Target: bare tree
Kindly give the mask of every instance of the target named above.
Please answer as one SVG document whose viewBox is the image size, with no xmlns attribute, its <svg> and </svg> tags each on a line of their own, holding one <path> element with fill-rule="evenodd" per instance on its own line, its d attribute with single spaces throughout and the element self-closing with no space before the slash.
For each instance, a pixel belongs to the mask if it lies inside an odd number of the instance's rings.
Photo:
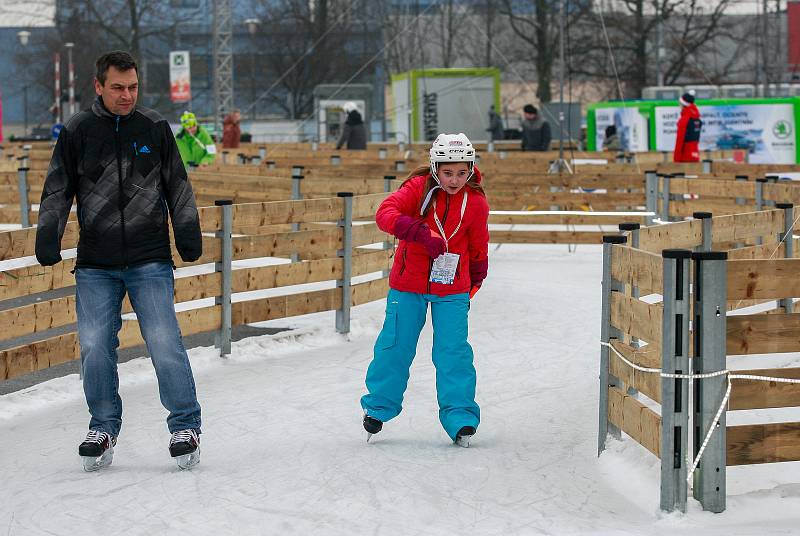
<svg viewBox="0 0 800 536">
<path fill-rule="evenodd" d="M 515 0 L 502 0 L 498 12 L 506 17 L 515 35 L 524 45 L 523 52 L 534 65 L 537 83 L 537 99 L 542 102 L 551 102 L 551 83 L 553 79 L 553 70 L 559 55 L 559 11 L 560 3 L 552 0 L 530 0 L 526 2 Z M 566 25 L 573 25 L 590 10 L 591 2 L 573 2 L 566 13 Z"/>
<path fill-rule="evenodd" d="M 610 10 L 604 10 L 602 5 L 574 29 L 573 40 L 577 45 L 570 50 L 574 57 L 582 60 L 573 62 L 574 74 L 597 79 L 618 79 L 624 93 L 619 97 L 628 99 L 640 97 L 643 88 L 657 83 L 655 56 L 659 32 L 661 32 L 663 50 L 669 51 L 660 60 L 664 82 L 669 85 L 687 77 L 715 84 L 721 82 L 726 71 L 713 69 L 713 58 L 718 38 L 728 35 L 730 30 L 725 19 L 725 13 L 732 0 L 719 0 L 713 4 L 699 0 L 617 0 Z M 707 12 L 704 8 L 710 4 L 713 8 Z M 705 65 L 707 56 L 712 60 Z"/>
</svg>

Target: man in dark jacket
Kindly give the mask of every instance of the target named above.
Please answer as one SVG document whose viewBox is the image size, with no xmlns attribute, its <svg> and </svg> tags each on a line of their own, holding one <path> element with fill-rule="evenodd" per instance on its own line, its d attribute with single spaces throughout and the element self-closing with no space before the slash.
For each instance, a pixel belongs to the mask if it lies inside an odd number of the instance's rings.
<svg viewBox="0 0 800 536">
<path fill-rule="evenodd" d="M 343 106 L 343 110 L 348 114 L 340 137 L 337 143 L 336 150 L 340 149 L 345 143 L 348 150 L 366 150 L 367 136 L 365 127 L 362 117 L 357 108 L 355 102 L 346 102 Z"/>
<path fill-rule="evenodd" d="M 201 415 L 193 377 L 174 310 L 172 261 L 168 224 L 171 216 L 177 249 L 183 261 L 196 261 L 202 254 L 202 239 L 194 195 L 168 123 L 157 112 L 137 106 L 138 70 L 135 60 L 127 52 L 115 51 L 101 56 L 96 63 L 96 98 L 91 109 L 75 114 L 61 131 L 48 170 L 41 200 L 36 238 L 36 259 L 45 267 L 61 262 L 61 241 L 74 198 L 80 230 L 75 273 L 77 317 L 84 391 L 91 416 L 87 438 L 78 448 L 86 470 L 96 470 L 111 463 L 115 442 L 121 428 L 122 402 L 118 393 L 117 352 L 123 297 L 129 295 L 158 378 L 161 402 L 169 412 L 170 452 L 183 469 L 197 463 Z"/>
<path fill-rule="evenodd" d="M 522 151 L 546 151 L 550 149 L 551 135 L 551 130 L 548 122 L 539 117 L 538 111 L 532 104 L 528 104 L 523 107 L 524 117 L 522 124 Z"/>
</svg>

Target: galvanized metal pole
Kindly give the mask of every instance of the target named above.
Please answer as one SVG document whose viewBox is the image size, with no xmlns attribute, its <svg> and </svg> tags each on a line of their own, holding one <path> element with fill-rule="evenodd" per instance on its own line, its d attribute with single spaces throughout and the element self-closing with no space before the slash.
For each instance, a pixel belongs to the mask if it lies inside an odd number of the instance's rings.
<svg viewBox="0 0 800 536">
<path fill-rule="evenodd" d="M 29 192 L 29 186 L 27 176 L 29 169 L 28 167 L 20 167 L 18 170 L 18 188 L 20 207 L 20 222 L 22 227 L 26 228 L 30 227 L 30 214 L 29 216 L 30 209 L 28 196 Z"/>
<path fill-rule="evenodd" d="M 686 510 L 687 490 L 686 478 L 687 470 L 684 458 L 687 452 L 689 419 L 688 396 L 688 380 L 665 378 L 661 380 L 661 415 L 662 419 L 661 438 L 661 493 L 660 506 L 663 511 Z M 687 250 L 672 249 L 662 251 L 663 264 L 662 371 L 666 373 L 684 374 L 689 372 L 689 335 L 690 305 L 689 284 L 690 280 L 689 263 L 691 252 Z"/>
<path fill-rule="evenodd" d="M 341 156 L 339 155 L 333 154 L 335 155 L 331 155 L 330 160 L 331 165 L 336 166 L 342 165 L 341 164 Z"/>
<path fill-rule="evenodd" d="M 765 178 L 766 182 L 773 184 L 777 183 L 778 179 L 778 176 L 774 175 L 767 175 Z M 765 201 L 765 205 L 768 206 L 772 207 L 776 207 L 776 202 L 774 199 L 770 199 Z"/>
<path fill-rule="evenodd" d="M 707 174 L 711 174 L 712 172 L 712 160 L 708 159 L 704 159 L 702 162 L 702 173 Z"/>
<path fill-rule="evenodd" d="M 291 200 L 299 200 L 303 199 L 301 188 L 301 181 L 305 178 L 302 174 L 303 166 L 294 166 L 292 169 L 292 183 Z M 290 257 L 292 263 L 300 262 L 300 258 L 298 252 L 293 252 Z M 294 233 L 300 230 L 300 223 L 292 223 L 290 228 Z"/>
<path fill-rule="evenodd" d="M 700 374 L 720 371 L 726 369 L 726 317 L 727 283 L 727 252 L 706 251 L 693 253 L 692 257 L 694 262 L 694 349 L 692 363 L 694 374 Z M 719 421 L 714 420 L 727 388 L 727 379 L 724 375 L 700 380 L 694 382 L 694 413 L 693 418 L 694 434 L 693 459 L 697 455 L 704 439 L 710 429 L 714 429 L 698 466 L 693 475 L 693 495 L 701 504 L 704 510 L 718 513 L 725 510 L 726 496 L 726 412 L 722 412 Z"/>
<path fill-rule="evenodd" d="M 267 149 L 265 146 L 261 146 L 260 148 L 259 146 L 259 156 L 262 161 L 266 157 L 267 153 Z"/>
<path fill-rule="evenodd" d="M 744 181 L 745 183 L 748 179 L 748 175 L 736 175 L 735 177 L 735 181 L 740 182 Z M 745 205 L 747 200 L 743 197 L 736 197 L 734 202 L 738 205 Z"/>
<path fill-rule="evenodd" d="M 342 279 L 337 281 L 337 288 L 342 288 L 342 301 L 341 308 L 336 311 L 336 330 L 340 333 L 349 333 L 350 329 L 351 285 L 352 263 L 352 234 L 353 212 L 353 192 L 338 192 L 337 197 L 343 198 L 344 204 L 344 210 L 343 219 L 339 221 L 339 226 L 343 228 L 343 247 L 338 256 L 343 258 L 343 274 Z"/>
<path fill-rule="evenodd" d="M 386 148 L 382 147 L 380 149 L 379 147 L 378 153 L 379 159 L 386 159 L 387 157 L 388 152 Z"/>
<path fill-rule="evenodd" d="M 670 182 L 671 176 L 666 174 L 661 176 L 661 209 L 660 218 L 662 222 L 669 222 L 670 220 L 669 212 L 670 196 Z"/>
<path fill-rule="evenodd" d="M 406 171 L 405 163 L 404 159 L 399 161 L 395 161 L 395 171 Z"/>
<path fill-rule="evenodd" d="M 231 353 L 231 341 L 232 319 L 231 305 L 232 293 L 232 224 L 233 220 L 232 203 L 231 199 L 215 200 L 215 205 L 222 208 L 222 229 L 217 231 L 215 236 L 221 239 L 222 262 L 215 262 L 215 271 L 222 274 L 222 282 L 221 295 L 215 297 L 215 305 L 221 305 L 221 328 L 214 346 L 220 349 L 220 356 L 224 357 Z"/>
<path fill-rule="evenodd" d="M 396 177 L 391 175 L 385 175 L 384 178 L 384 191 L 388 193 L 394 190 L 393 184 Z M 383 250 L 393 250 L 393 242 L 388 240 L 383 242 Z M 382 270 L 382 277 L 389 277 L 390 270 Z"/>
<path fill-rule="evenodd" d="M 629 245 L 633 248 L 639 248 L 639 234 L 640 224 L 633 222 L 626 222 L 619 224 L 620 232 L 627 233 Z M 631 285 L 631 297 L 637 300 L 640 296 L 640 292 L 638 286 Z M 640 345 L 640 340 L 635 337 L 631 337 L 631 346 L 637 349 Z M 628 385 L 627 392 L 630 396 L 634 396 L 639 392 L 634 388 Z"/>
<path fill-rule="evenodd" d="M 702 235 L 702 244 L 696 247 L 694 251 L 711 251 L 713 238 L 713 215 L 709 212 L 693 212 L 693 218 L 697 220 L 702 220 L 702 227 L 701 231 Z"/>
<path fill-rule="evenodd" d="M 792 203 L 777 203 L 776 208 L 784 210 L 784 229 L 780 237 L 783 242 L 785 251 L 784 258 L 793 258 L 793 236 L 794 212 Z M 785 313 L 793 313 L 793 298 L 783 298 L 779 301 L 779 305 L 783 308 Z"/>
<path fill-rule="evenodd" d="M 613 281 L 611 275 L 612 252 L 614 244 L 625 244 L 628 239 L 624 236 L 613 235 L 603 237 L 603 271 L 601 309 L 601 342 L 609 343 L 612 337 L 616 339 L 622 339 L 622 333 L 611 325 L 611 293 L 621 291 L 621 285 Z M 600 351 L 599 394 L 599 402 L 598 415 L 599 419 L 598 434 L 598 456 L 605 450 L 606 440 L 609 433 L 617 439 L 621 438 L 621 432 L 619 428 L 608 421 L 608 411 L 609 403 L 608 392 L 610 387 L 617 387 L 621 385 L 620 381 L 610 374 L 610 349 L 602 344 Z"/>
<path fill-rule="evenodd" d="M 645 171 L 646 208 L 646 211 L 653 214 L 645 216 L 647 226 L 653 225 L 653 222 L 657 213 L 658 205 L 658 176 L 656 171 L 652 170 Z"/>
</svg>

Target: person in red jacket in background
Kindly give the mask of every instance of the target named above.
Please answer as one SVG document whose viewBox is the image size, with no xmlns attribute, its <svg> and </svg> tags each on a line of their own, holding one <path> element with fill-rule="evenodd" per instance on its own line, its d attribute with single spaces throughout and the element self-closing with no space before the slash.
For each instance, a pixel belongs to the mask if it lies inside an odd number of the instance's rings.
<svg viewBox="0 0 800 536">
<path fill-rule="evenodd" d="M 460 134 L 439 134 L 430 150 L 430 165 L 415 169 L 398 190 L 387 197 L 376 211 L 378 228 L 400 239 L 391 270 L 385 320 L 374 347 L 374 356 L 366 375 L 367 394 L 360 399 L 364 414 L 363 424 L 369 438 L 381 430 L 383 423 L 399 415 L 418 341 L 430 304 L 434 335 L 432 357 L 436 372 L 436 383 L 440 422 L 451 440 L 466 448 L 479 423 L 480 411 L 475 401 L 476 378 L 472 349 L 467 340 L 469 302 L 480 287 L 488 271 L 488 202 L 480 184 L 481 175 L 475 164 L 475 151 L 467 136 Z"/>
<path fill-rule="evenodd" d="M 702 123 L 699 110 L 694 103 L 695 99 L 694 91 L 690 90 L 679 99 L 681 106 L 681 113 L 677 125 L 677 129 L 676 142 L 674 152 L 674 162 L 700 162 L 699 142 Z"/>
</svg>

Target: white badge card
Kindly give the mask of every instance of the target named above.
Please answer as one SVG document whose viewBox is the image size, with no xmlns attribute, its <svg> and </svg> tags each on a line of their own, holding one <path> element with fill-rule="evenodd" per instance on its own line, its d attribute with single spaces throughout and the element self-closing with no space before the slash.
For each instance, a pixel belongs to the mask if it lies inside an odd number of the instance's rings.
<svg viewBox="0 0 800 536">
<path fill-rule="evenodd" d="M 452 284 L 454 280 L 456 271 L 458 267 L 460 256 L 457 254 L 446 252 L 435 259 L 431 271 L 430 278 L 430 282 L 445 284 Z"/>
<path fill-rule="evenodd" d="M 208 154 L 216 154 L 217 152 L 216 147 L 214 144 L 210 144 L 205 146 Z"/>
</svg>

